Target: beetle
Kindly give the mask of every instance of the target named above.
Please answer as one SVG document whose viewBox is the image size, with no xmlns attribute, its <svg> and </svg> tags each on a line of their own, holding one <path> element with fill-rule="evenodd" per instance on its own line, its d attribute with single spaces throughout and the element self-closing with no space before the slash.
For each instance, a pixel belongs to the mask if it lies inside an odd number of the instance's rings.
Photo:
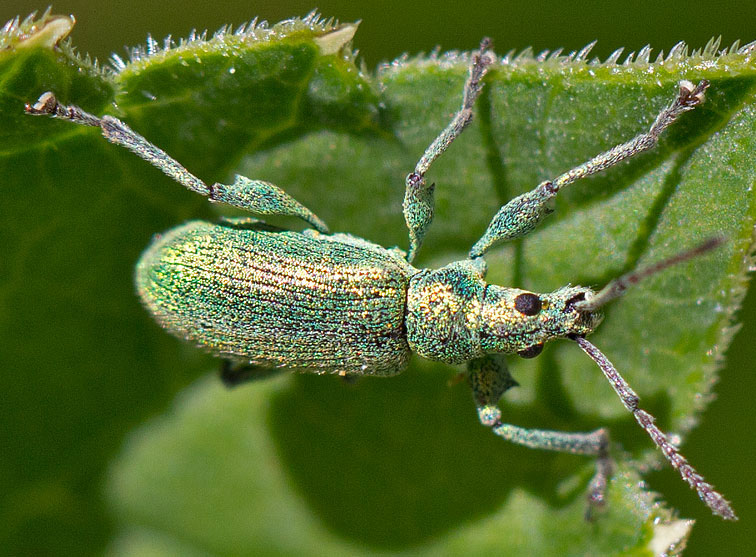
<svg viewBox="0 0 756 557">
<path fill-rule="evenodd" d="M 599 366 L 625 405 L 671 463 L 714 513 L 732 521 L 737 518 L 729 504 L 686 460 L 654 423 L 654 418 L 638 406 L 638 398 L 613 365 L 586 337 L 601 323 L 601 307 L 643 277 L 716 247 L 723 240 L 716 238 L 673 257 L 616 279 L 598 292 L 583 286 L 566 286 L 549 293 L 538 293 L 486 283 L 485 252 L 500 242 L 526 236 L 552 211 L 549 204 L 563 187 L 656 146 L 660 134 L 684 113 L 703 103 L 708 82 L 680 82 L 676 98 L 658 114 L 650 129 L 509 201 L 496 214 L 465 260 L 453 262 L 439 269 L 418 269 L 411 264 L 433 219 L 435 184 L 425 181 L 430 166 L 468 126 L 487 71 L 496 60 L 487 38 L 472 56 L 461 108 L 427 149 L 405 181 L 403 212 L 409 235 L 409 250 L 388 249 L 350 234 L 332 233 L 321 219 L 274 184 L 237 175 L 232 184 L 207 184 L 115 117 L 91 115 L 74 106 L 63 106 L 50 91 L 24 109 L 28 114 L 47 115 L 100 129 L 106 140 L 129 149 L 184 186 L 214 202 L 225 203 L 259 215 L 286 215 L 298 217 L 313 227 L 300 232 L 281 229 L 254 218 L 225 219 L 220 224 L 194 220 L 156 237 L 140 258 L 136 268 L 137 290 L 146 308 L 164 329 L 225 359 L 221 377 L 230 385 L 289 369 L 354 376 L 399 374 L 412 354 L 450 364 L 467 364 L 468 379 L 481 423 L 506 440 L 529 447 L 594 456 L 597 470 L 589 486 L 589 510 L 603 505 L 611 464 L 607 430 L 579 433 L 527 429 L 502 422 L 498 401 L 516 383 L 509 373 L 503 354 L 537 357 L 546 342 L 562 338 L 572 339 Z"/>
</svg>

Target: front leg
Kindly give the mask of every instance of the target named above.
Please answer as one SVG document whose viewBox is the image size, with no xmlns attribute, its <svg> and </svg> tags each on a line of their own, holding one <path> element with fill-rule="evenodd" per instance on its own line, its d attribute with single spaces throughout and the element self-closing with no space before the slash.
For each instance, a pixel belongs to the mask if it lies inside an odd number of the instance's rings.
<svg viewBox="0 0 756 557">
<path fill-rule="evenodd" d="M 605 170 L 629 158 L 646 151 L 657 145 L 660 134 L 685 112 L 693 109 L 704 101 L 704 93 L 709 84 L 705 79 L 696 86 L 687 81 L 680 82 L 678 94 L 674 101 L 659 113 L 655 121 L 648 131 L 599 155 L 551 180 L 545 181 L 529 192 L 515 198 L 502 207 L 492 220 L 484 234 L 470 250 L 469 257 L 473 259 L 481 256 L 496 243 L 525 236 L 537 226 L 543 218 L 552 212 L 551 203 L 561 189 L 582 178 Z"/>
<path fill-rule="evenodd" d="M 596 472 L 589 485 L 588 496 L 589 507 L 587 516 L 591 518 L 593 509 L 604 506 L 607 483 L 612 471 L 612 463 L 608 453 L 609 441 L 609 434 L 604 428 L 591 432 L 568 433 L 556 431 L 525 428 L 509 424 L 502 423 L 500 410 L 497 405 L 499 399 L 505 391 L 517 384 L 508 371 L 504 356 L 497 354 L 471 360 L 468 364 L 469 379 L 481 424 L 491 428 L 494 433 L 508 441 L 531 448 L 591 456 L 596 456 Z"/>
</svg>

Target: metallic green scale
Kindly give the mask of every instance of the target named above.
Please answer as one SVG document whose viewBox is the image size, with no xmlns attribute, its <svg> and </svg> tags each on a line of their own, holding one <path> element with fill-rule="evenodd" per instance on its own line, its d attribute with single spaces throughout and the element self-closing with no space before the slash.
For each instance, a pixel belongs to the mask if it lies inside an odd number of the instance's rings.
<svg viewBox="0 0 756 557">
<path fill-rule="evenodd" d="M 474 102 L 481 92 L 487 68 L 496 60 L 486 39 L 472 56 L 461 109 L 431 144 L 405 180 L 404 215 L 409 235 L 409 250 L 388 249 L 348 234 L 331 234 L 323 221 L 276 185 L 239 176 L 230 184 L 207 184 L 122 122 L 109 116 L 98 117 L 59 103 L 52 93 L 45 93 L 27 113 L 47 114 L 81 124 L 99 127 L 108 141 L 125 146 L 192 191 L 252 213 L 296 216 L 315 228 L 302 233 L 277 229 L 255 220 L 234 220 L 219 224 L 196 221 L 185 224 L 156 239 L 139 261 L 136 274 L 137 289 L 146 307 L 166 330 L 228 360 L 221 375 L 228 384 L 264 377 L 284 368 L 347 375 L 391 375 L 403 370 L 412 351 L 428 359 L 454 364 L 465 363 L 480 421 L 503 439 L 529 447 L 596 456 L 596 473 L 589 486 L 590 508 L 602 506 L 611 469 L 607 430 L 577 433 L 530 429 L 504 423 L 497 403 L 505 391 L 516 385 L 501 354 L 538 355 L 545 342 L 559 338 L 572 339 L 597 363 L 625 405 L 671 463 L 714 512 L 728 519 L 737 518 L 726 500 L 694 470 L 655 424 L 652 416 L 638 407 L 638 397 L 602 353 L 585 339 L 601 321 L 600 307 L 642 277 L 715 247 L 715 241 L 614 281 L 597 293 L 580 286 L 565 286 L 548 295 L 486 284 L 484 254 L 496 243 L 525 236 L 548 214 L 558 191 L 585 176 L 597 173 L 655 146 L 661 133 L 685 112 L 702 103 L 707 83 L 681 82 L 676 99 L 660 112 L 648 131 L 601 154 L 503 205 L 465 259 L 437 270 L 415 269 L 411 263 L 434 216 L 434 185 L 425 182 L 426 171 L 472 120 Z"/>
<path fill-rule="evenodd" d="M 259 222 L 215 224 L 194 220 L 155 239 L 139 261 L 136 272 L 137 289 L 144 304 L 162 326 L 179 337 L 188 339 L 215 354 L 267 368 L 294 368 L 322 373 L 391 375 L 406 367 L 410 352 L 404 328 L 405 301 L 409 278 L 416 270 L 395 252 L 344 234 L 326 235 L 310 230 L 300 233 L 276 229 Z"/>
</svg>

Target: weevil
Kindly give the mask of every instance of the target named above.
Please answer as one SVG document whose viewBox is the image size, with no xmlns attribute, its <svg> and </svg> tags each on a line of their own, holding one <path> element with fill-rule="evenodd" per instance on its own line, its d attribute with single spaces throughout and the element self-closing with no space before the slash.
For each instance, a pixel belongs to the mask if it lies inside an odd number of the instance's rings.
<svg viewBox="0 0 756 557">
<path fill-rule="evenodd" d="M 677 471 L 715 514 L 734 521 L 737 517 L 729 504 L 686 460 L 654 422 L 654 418 L 639 407 L 639 399 L 613 365 L 587 338 L 603 319 L 600 308 L 643 277 L 704 252 L 722 242 L 716 238 L 664 261 L 620 277 L 597 292 L 583 286 L 566 286 L 545 294 L 485 283 L 485 253 L 496 244 L 528 235 L 551 211 L 550 203 L 562 188 L 654 147 L 663 131 L 685 113 L 702 103 L 709 82 L 681 82 L 674 100 L 660 112 L 647 131 L 600 154 L 504 204 L 464 260 L 453 262 L 439 269 L 420 269 L 411 265 L 434 215 L 434 185 L 425 179 L 433 163 L 471 123 L 474 105 L 483 87 L 483 79 L 496 58 L 486 38 L 472 55 L 460 109 L 427 149 L 406 179 L 403 212 L 409 235 L 409 249 L 386 248 L 353 235 L 331 232 L 320 218 L 273 183 L 237 176 L 232 184 L 205 184 L 170 156 L 113 116 L 96 117 L 74 106 L 61 105 L 52 92 L 44 93 L 34 105 L 26 105 L 27 114 L 47 115 L 100 129 L 107 141 L 126 147 L 190 190 L 210 199 L 260 215 L 285 215 L 297 217 L 313 227 L 300 232 L 282 229 L 253 218 L 225 219 L 221 222 L 191 221 L 154 238 L 136 266 L 137 291 L 147 309 L 162 327 L 224 359 L 222 378 L 230 385 L 288 370 L 356 376 L 370 375 L 389 376 L 404 370 L 412 353 L 448 364 L 465 364 L 480 422 L 502 438 L 524 446 L 596 457 L 596 471 L 588 490 L 589 510 L 603 505 L 611 467 L 608 430 L 572 433 L 524 428 L 502 422 L 498 399 L 516 383 L 508 371 L 504 355 L 537 356 L 547 341 L 570 338 L 599 366 L 624 404 Z"/>
</svg>

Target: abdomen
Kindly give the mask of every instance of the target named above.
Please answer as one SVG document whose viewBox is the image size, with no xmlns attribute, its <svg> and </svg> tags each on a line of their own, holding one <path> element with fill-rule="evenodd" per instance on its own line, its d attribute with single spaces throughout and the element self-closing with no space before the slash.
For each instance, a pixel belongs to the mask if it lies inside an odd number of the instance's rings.
<svg viewBox="0 0 756 557">
<path fill-rule="evenodd" d="M 137 288 L 143 303 L 161 325 L 175 335 L 187 339 L 217 355 L 266 367 L 298 368 L 319 373 L 379 374 L 384 375 L 400 372 L 409 357 L 404 321 L 407 286 L 412 267 L 384 248 L 346 235 L 328 236 L 279 230 L 261 223 L 242 226 L 193 221 L 157 237 L 141 257 L 136 270 Z"/>
</svg>

